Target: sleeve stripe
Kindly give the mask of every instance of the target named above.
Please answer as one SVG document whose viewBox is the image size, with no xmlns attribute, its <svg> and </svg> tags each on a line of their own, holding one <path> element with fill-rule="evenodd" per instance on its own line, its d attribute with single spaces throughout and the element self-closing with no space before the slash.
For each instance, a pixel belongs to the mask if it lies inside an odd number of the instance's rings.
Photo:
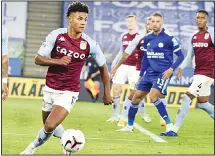
<svg viewBox="0 0 215 156">
<path fill-rule="evenodd" d="M 182 49 L 180 47 L 178 48 L 173 51 L 174 53 Z"/>
</svg>

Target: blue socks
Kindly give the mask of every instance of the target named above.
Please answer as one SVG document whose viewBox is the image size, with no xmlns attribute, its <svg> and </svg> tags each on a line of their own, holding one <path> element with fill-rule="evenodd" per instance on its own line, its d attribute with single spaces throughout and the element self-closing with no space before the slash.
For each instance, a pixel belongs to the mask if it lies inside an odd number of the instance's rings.
<svg viewBox="0 0 215 156">
<path fill-rule="evenodd" d="M 134 104 L 132 102 L 128 112 L 128 124 L 129 126 L 133 126 L 134 124 L 135 117 L 138 110 L 138 104 Z"/>
<path fill-rule="evenodd" d="M 158 98 L 157 100 L 152 103 L 156 106 L 156 107 L 161 117 L 165 120 L 166 124 L 171 124 L 171 121 L 166 110 L 164 103 Z"/>
</svg>

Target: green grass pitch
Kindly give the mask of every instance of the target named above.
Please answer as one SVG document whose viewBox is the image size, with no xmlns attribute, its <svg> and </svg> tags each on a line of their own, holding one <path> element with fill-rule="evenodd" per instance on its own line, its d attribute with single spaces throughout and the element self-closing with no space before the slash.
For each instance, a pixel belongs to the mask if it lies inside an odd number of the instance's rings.
<svg viewBox="0 0 215 156">
<path fill-rule="evenodd" d="M 112 110 L 111 106 L 105 106 L 101 103 L 80 102 L 78 101 L 68 117 L 67 117 L 63 123 L 65 129 L 73 128 L 82 130 L 86 138 L 86 144 L 82 151 L 78 152 L 81 154 L 214 154 L 214 121 L 204 111 L 197 109 L 191 109 L 183 125 L 179 131 L 179 136 L 176 138 L 169 138 L 161 137 L 168 142 L 164 143 L 157 143 L 149 136 L 148 136 L 136 129 L 133 133 L 115 132 L 118 128 L 116 123 L 107 123 L 105 120 L 111 116 Z M 33 141 L 42 125 L 41 108 L 42 104 L 42 100 L 8 99 L 2 103 L 2 154 L 18 154 L 23 151 L 28 144 Z M 136 117 L 136 123 L 137 123 L 146 129 L 159 136 L 160 132 L 164 131 L 165 129 L 159 125 L 160 118 L 155 107 L 153 106 L 146 106 L 146 112 L 150 114 L 152 121 L 150 124 L 146 124 L 140 117 L 139 112 Z M 62 154 L 62 149 L 59 139 L 52 137 L 49 141 L 38 149 L 35 154 Z M 178 108 L 168 108 L 169 113 L 173 121 Z"/>
</svg>

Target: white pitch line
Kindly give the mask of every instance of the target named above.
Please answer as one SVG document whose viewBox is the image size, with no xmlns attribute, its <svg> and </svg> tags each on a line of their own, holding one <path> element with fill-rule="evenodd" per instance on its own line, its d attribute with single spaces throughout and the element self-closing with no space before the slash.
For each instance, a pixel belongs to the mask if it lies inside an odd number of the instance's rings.
<svg viewBox="0 0 215 156">
<path fill-rule="evenodd" d="M 124 139 L 119 139 L 115 138 L 117 139 L 103 138 L 93 138 L 89 137 L 85 139 L 90 140 L 103 140 L 116 141 L 120 141 L 135 142 L 140 142 L 145 143 L 149 141 L 134 140 Z M 4 135 L 8 135 L 23 136 L 29 136 L 31 135 L 16 133 L 1 133 Z"/>
<path fill-rule="evenodd" d="M 164 140 L 158 136 L 146 129 L 136 123 L 134 123 L 134 127 L 143 133 L 149 136 L 154 140 L 156 141 L 154 142 L 159 142 L 161 143 L 164 142 L 162 143 L 166 142 L 168 142 Z"/>
<path fill-rule="evenodd" d="M 146 129 L 139 125 L 140 124 L 134 123 L 134 127 L 140 131 L 141 132 L 151 137 L 155 142 L 159 142 L 161 143 L 164 142 L 162 143 L 166 142 L 168 142 L 164 140 L 158 136 Z M 120 117 L 121 119 L 121 116 Z M 127 119 L 126 120 L 127 122 Z"/>
</svg>

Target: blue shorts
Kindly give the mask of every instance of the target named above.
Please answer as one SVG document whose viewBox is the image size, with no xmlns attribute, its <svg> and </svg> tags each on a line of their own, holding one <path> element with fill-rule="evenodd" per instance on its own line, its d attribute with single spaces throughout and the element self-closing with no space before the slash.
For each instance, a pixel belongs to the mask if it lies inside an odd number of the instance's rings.
<svg viewBox="0 0 215 156">
<path fill-rule="evenodd" d="M 154 88 L 160 91 L 162 93 L 160 94 L 166 95 L 167 93 L 167 87 L 171 78 L 171 77 L 166 80 L 162 79 L 162 73 L 161 73 L 150 75 L 146 72 L 142 77 L 137 86 L 137 90 L 145 91 L 149 91 L 148 92 L 152 89 L 150 88 Z"/>
</svg>

